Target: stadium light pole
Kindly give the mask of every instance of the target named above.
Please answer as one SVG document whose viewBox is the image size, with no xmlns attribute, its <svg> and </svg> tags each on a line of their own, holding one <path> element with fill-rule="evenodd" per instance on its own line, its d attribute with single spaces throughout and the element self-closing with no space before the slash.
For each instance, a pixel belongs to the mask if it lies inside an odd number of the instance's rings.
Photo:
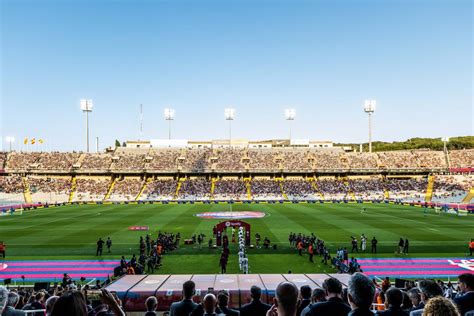
<svg viewBox="0 0 474 316">
<path fill-rule="evenodd" d="M 235 117 L 235 109 L 231 108 L 226 108 L 224 114 L 225 114 L 225 118 L 228 122 L 229 120 L 229 147 L 231 147 L 232 129 L 232 128 L 231 124 Z"/>
<path fill-rule="evenodd" d="M 164 116 L 166 121 L 167 119 L 168 123 L 168 132 L 169 140 L 171 140 L 171 121 L 173 121 L 175 117 L 175 110 L 170 108 L 165 108 L 164 111 Z"/>
<path fill-rule="evenodd" d="M 85 112 L 86 128 L 86 152 L 89 152 L 89 113 L 92 112 L 93 108 L 93 103 L 91 99 L 81 99 L 80 102 L 80 107 L 83 112 L 84 114 Z"/>
<path fill-rule="evenodd" d="M 372 152 L 372 115 L 375 111 L 376 107 L 376 100 L 365 100 L 364 107 L 364 113 L 365 111 L 368 115 L 369 119 L 369 152 Z"/>
<path fill-rule="evenodd" d="M 289 138 L 291 142 L 292 134 L 292 121 L 295 120 L 296 114 L 296 110 L 293 108 L 288 108 L 290 109 L 285 109 L 285 118 L 288 122 L 289 120 Z"/>
<path fill-rule="evenodd" d="M 15 141 L 15 138 L 12 136 L 7 136 L 6 138 L 6 142 L 9 143 L 9 150 L 11 153 L 12 149 L 12 143 L 16 142 Z"/>
</svg>

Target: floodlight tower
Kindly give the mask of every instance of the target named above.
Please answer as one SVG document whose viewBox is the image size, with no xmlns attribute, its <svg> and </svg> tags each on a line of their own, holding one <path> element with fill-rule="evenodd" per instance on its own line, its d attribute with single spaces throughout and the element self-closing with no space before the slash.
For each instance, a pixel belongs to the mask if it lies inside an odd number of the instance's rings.
<svg viewBox="0 0 474 316">
<path fill-rule="evenodd" d="M 292 134 L 292 121 L 294 121 L 296 116 L 296 110 L 293 108 L 288 108 L 290 109 L 285 109 L 285 118 L 288 122 L 289 120 L 289 138 L 291 142 Z"/>
<path fill-rule="evenodd" d="M 173 121 L 175 117 L 175 110 L 170 108 L 165 108 L 164 111 L 164 117 L 168 122 L 168 128 L 169 140 L 171 140 L 171 121 Z"/>
<path fill-rule="evenodd" d="M 225 111 L 225 118 L 228 122 L 229 120 L 229 147 L 231 147 L 231 141 L 232 133 L 231 124 L 235 117 L 235 109 L 231 108 L 226 108 Z"/>
<path fill-rule="evenodd" d="M 375 111 L 376 107 L 376 100 L 365 100 L 364 107 L 364 113 L 365 111 L 368 115 L 369 119 L 369 152 L 372 152 L 372 115 Z"/>
<path fill-rule="evenodd" d="M 11 153 L 12 149 L 12 143 L 16 142 L 15 141 L 15 138 L 12 136 L 7 136 L 6 138 L 6 142 L 9 143 L 9 150 Z"/>
<path fill-rule="evenodd" d="M 80 107 L 83 112 L 84 114 L 85 112 L 86 128 L 86 151 L 89 152 L 89 113 L 92 112 L 93 108 L 93 104 L 92 100 L 88 99 L 81 99 L 80 102 Z"/>
</svg>

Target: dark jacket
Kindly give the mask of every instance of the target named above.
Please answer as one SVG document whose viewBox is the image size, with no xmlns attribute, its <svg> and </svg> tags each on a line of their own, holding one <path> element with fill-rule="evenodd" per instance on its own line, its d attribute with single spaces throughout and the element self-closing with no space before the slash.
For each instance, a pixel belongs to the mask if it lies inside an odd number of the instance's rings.
<svg viewBox="0 0 474 316">
<path fill-rule="evenodd" d="M 459 308 L 461 315 L 463 315 L 468 311 L 474 310 L 474 291 L 470 291 L 472 292 L 465 293 L 464 295 L 454 298 L 454 302 L 456 303 Z"/>
<path fill-rule="evenodd" d="M 300 316 L 301 314 L 301 313 L 305 307 L 311 304 L 311 300 L 309 299 L 304 299 L 300 301 L 299 304 L 297 308 L 297 316 Z"/>
<path fill-rule="evenodd" d="M 232 309 L 227 308 L 229 307 L 221 307 L 220 309 L 220 313 L 225 314 L 227 316 L 239 316 L 239 311 Z"/>
<path fill-rule="evenodd" d="M 271 306 L 267 304 L 263 303 L 259 300 L 253 300 L 252 302 L 241 307 L 240 314 L 242 316 L 266 316 L 267 311 L 271 308 Z"/>
<path fill-rule="evenodd" d="M 391 306 L 386 310 L 382 311 L 377 311 L 376 315 L 381 316 L 409 316 L 409 313 L 403 310 L 399 307 L 400 308 L 396 308 Z"/>
<path fill-rule="evenodd" d="M 356 310 L 352 310 L 348 315 L 349 316 L 374 316 L 375 314 L 368 309 L 354 309 Z"/>
<path fill-rule="evenodd" d="M 350 306 L 344 303 L 342 299 L 335 297 L 331 297 L 328 301 L 324 302 L 320 302 L 312 305 L 310 312 L 308 315 L 313 316 L 346 316 L 351 310 Z"/>
<path fill-rule="evenodd" d="M 190 299 L 189 300 L 183 299 L 182 301 L 173 303 L 170 307 L 170 316 L 189 316 L 190 313 L 196 308 L 198 304 L 197 304 Z"/>
</svg>

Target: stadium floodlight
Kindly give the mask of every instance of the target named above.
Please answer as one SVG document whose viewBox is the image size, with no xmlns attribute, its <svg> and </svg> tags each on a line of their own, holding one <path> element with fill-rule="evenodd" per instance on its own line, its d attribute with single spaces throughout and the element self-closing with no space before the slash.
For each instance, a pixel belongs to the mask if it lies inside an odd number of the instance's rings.
<svg viewBox="0 0 474 316">
<path fill-rule="evenodd" d="M 12 149 L 12 143 L 16 142 L 15 141 L 15 138 L 12 136 L 7 136 L 6 138 L 6 142 L 9 143 L 9 150 L 11 153 Z"/>
<path fill-rule="evenodd" d="M 372 152 L 372 115 L 375 111 L 376 107 L 376 100 L 372 100 L 366 99 L 364 105 L 364 112 L 366 112 L 368 114 L 369 118 L 369 152 Z"/>
<path fill-rule="evenodd" d="M 450 138 L 448 137 L 442 137 L 442 139 L 441 139 L 443 142 L 443 149 L 446 154 L 447 152 L 447 144 L 450 140 Z M 448 157 L 448 161 L 449 163 L 449 159 Z M 448 156 L 449 158 L 449 155 Z"/>
<path fill-rule="evenodd" d="M 85 114 L 86 128 L 86 152 L 89 152 L 89 112 L 92 112 L 93 108 L 93 104 L 92 100 L 88 99 L 81 99 L 80 102 L 80 107 L 84 114 Z"/>
<path fill-rule="evenodd" d="M 168 128 L 169 140 L 171 140 L 171 121 L 173 121 L 175 117 L 175 110 L 170 108 L 165 108 L 164 111 L 164 117 L 168 122 Z"/>
<path fill-rule="evenodd" d="M 234 120 L 235 116 L 235 112 L 236 112 L 234 108 L 226 108 L 224 112 L 226 121 L 229 121 L 229 147 L 231 147 L 231 145 L 232 129 L 231 122 Z"/>
<path fill-rule="evenodd" d="M 285 118 L 288 122 L 289 120 L 289 137 L 290 141 L 292 137 L 292 127 L 291 123 L 294 119 L 295 121 L 296 114 L 296 110 L 293 108 L 288 108 L 290 109 L 285 109 Z"/>
</svg>

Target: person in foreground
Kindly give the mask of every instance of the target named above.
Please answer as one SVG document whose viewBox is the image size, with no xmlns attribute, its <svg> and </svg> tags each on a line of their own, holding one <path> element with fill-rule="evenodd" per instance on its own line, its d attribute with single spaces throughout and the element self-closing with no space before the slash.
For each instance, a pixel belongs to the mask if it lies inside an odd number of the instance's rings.
<svg viewBox="0 0 474 316">
<path fill-rule="evenodd" d="M 372 281 L 368 277 L 363 274 L 358 272 L 352 275 L 348 285 L 348 300 L 350 304 L 352 311 L 347 315 L 352 316 L 372 316 L 374 315 L 371 310 L 371 306 L 374 298 L 375 291 L 375 287 Z"/>
<path fill-rule="evenodd" d="M 423 316 L 459 316 L 461 315 L 456 307 L 452 301 L 442 296 L 438 296 L 429 300 L 425 307 L 423 311 Z"/>
<path fill-rule="evenodd" d="M 293 283 L 284 281 L 278 285 L 273 300 L 273 306 L 267 311 L 266 316 L 296 316 L 297 311 L 298 293 L 298 289 Z"/>
<path fill-rule="evenodd" d="M 338 279 L 334 278 L 327 278 L 323 283 L 323 288 L 326 293 L 327 301 L 325 302 L 317 303 L 312 306 L 308 315 L 313 316 L 346 316 L 351 310 L 350 306 L 347 305 L 342 299 L 342 294 L 343 288 L 341 283 Z"/>
<path fill-rule="evenodd" d="M 377 311 L 377 315 L 384 316 L 408 316 L 409 314 L 405 311 L 401 307 L 403 300 L 403 294 L 401 290 L 394 287 L 390 287 L 385 293 L 385 305 L 386 311 Z"/>
<path fill-rule="evenodd" d="M 443 296 L 443 292 L 440 286 L 433 280 L 427 279 L 428 280 L 424 280 L 420 281 L 418 286 L 420 291 L 421 300 L 424 306 L 432 299 L 439 296 Z M 423 313 L 423 308 L 421 309 L 413 310 L 410 312 L 410 316 L 421 316 Z"/>
<path fill-rule="evenodd" d="M 217 314 L 216 311 L 217 304 L 217 300 L 214 294 L 210 293 L 209 293 L 204 296 L 202 303 L 204 311 L 204 316 L 225 316 L 225 314 Z"/>
<path fill-rule="evenodd" d="M 257 286 L 252 286 L 250 291 L 252 300 L 251 302 L 241 307 L 240 314 L 242 316 L 265 316 L 267 312 L 270 308 L 271 306 L 262 302 L 261 301 L 261 288 Z"/>
<path fill-rule="evenodd" d="M 462 316 L 468 311 L 474 310 L 474 274 L 465 273 L 458 276 L 458 283 L 460 291 L 462 294 L 454 298 L 454 301 L 457 305 Z"/>
<path fill-rule="evenodd" d="M 196 303 L 192 301 L 192 297 L 194 296 L 195 292 L 195 283 L 192 281 L 186 281 L 183 285 L 183 289 L 182 291 L 183 297 L 182 301 L 171 304 L 170 309 L 170 316 L 187 316 L 197 307 Z"/>
</svg>

